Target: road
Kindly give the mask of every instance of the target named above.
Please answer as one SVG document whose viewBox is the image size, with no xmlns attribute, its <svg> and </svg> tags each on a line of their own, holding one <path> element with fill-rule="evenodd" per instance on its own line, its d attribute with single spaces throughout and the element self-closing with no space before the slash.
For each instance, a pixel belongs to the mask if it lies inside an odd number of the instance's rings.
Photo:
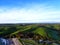
<svg viewBox="0 0 60 45">
<path fill-rule="evenodd" d="M 20 43 L 20 41 L 16 38 L 12 38 L 12 40 L 14 43 L 14 45 L 22 45 L 22 43 Z"/>
</svg>

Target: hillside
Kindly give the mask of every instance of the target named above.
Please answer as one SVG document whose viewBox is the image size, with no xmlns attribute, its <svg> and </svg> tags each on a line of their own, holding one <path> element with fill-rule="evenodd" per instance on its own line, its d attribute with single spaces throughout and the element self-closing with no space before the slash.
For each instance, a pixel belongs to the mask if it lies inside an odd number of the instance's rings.
<svg viewBox="0 0 60 45">
<path fill-rule="evenodd" d="M 22 33 L 23 35 L 26 35 L 27 37 L 32 33 L 37 36 L 37 35 L 40 36 L 41 38 L 46 39 L 47 38 L 48 40 L 60 41 L 60 24 L 3 24 L 3 25 L 2 24 L 0 25 L 0 37 L 9 38 L 9 37 L 13 37 L 15 35 L 16 38 L 17 36 L 20 37 L 20 35 L 19 34 Z M 37 38 L 33 36 L 31 34 L 32 38 Z M 25 38 L 25 36 L 24 37 Z M 29 34 L 29 35 L 28 34 Z M 28 36 L 27 36 L 28 35 Z"/>
</svg>

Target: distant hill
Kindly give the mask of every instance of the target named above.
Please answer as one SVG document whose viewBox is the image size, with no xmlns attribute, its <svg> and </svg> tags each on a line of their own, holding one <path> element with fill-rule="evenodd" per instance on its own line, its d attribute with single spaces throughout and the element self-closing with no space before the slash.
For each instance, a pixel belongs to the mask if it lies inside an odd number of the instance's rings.
<svg viewBox="0 0 60 45">
<path fill-rule="evenodd" d="M 59 36 L 60 32 L 60 24 L 0 24 L 0 37 L 3 37 L 11 35 L 16 35 L 21 32 L 25 33 L 30 32 L 38 34 L 44 37 L 53 38 L 58 39 L 56 40 L 60 40 L 59 37 L 60 39 L 60 34 Z"/>
</svg>

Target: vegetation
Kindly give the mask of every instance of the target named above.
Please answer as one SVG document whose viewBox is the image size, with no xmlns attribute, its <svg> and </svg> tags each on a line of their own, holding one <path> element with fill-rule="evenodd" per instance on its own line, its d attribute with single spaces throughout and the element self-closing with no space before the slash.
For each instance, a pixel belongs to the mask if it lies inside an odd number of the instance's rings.
<svg viewBox="0 0 60 45">
<path fill-rule="evenodd" d="M 60 43 L 60 24 L 1 24 L 0 27 L 0 37 L 6 37 L 4 38 L 9 37 L 15 35 L 16 35 L 17 38 L 17 34 L 20 39 L 21 39 L 19 33 L 21 32 L 22 33 L 26 33 L 26 34 L 30 33 L 34 33 L 36 37 L 38 33 L 39 36 L 41 36 L 40 40 L 41 38 L 45 39 L 52 40 L 52 41 Z M 28 43 L 32 43 L 30 44 L 34 43 L 32 44 L 35 45 L 35 43 L 38 44 L 32 39 L 33 40 L 29 40 L 25 39 L 27 40 L 22 40 L 23 42 Z M 37 38 L 33 36 L 32 38 Z M 29 44 L 25 44 L 27 45 Z"/>
</svg>

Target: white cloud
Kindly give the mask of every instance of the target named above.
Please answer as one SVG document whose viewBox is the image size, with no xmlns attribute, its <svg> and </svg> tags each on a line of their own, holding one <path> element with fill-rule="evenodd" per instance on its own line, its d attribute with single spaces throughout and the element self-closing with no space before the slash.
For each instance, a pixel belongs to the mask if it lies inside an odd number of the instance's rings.
<svg viewBox="0 0 60 45">
<path fill-rule="evenodd" d="M 33 6 L 27 9 L 26 7 L 24 8 L 14 8 L 6 9 L 8 8 L 3 9 L 5 8 L 0 8 L 0 23 L 26 23 L 30 22 L 31 23 L 36 22 L 34 23 L 39 22 L 37 23 L 42 22 L 60 22 L 60 20 L 57 19 L 60 19 L 60 11 L 52 9 L 54 8 L 50 6 L 46 6 L 36 5 L 34 6 Z"/>
</svg>

